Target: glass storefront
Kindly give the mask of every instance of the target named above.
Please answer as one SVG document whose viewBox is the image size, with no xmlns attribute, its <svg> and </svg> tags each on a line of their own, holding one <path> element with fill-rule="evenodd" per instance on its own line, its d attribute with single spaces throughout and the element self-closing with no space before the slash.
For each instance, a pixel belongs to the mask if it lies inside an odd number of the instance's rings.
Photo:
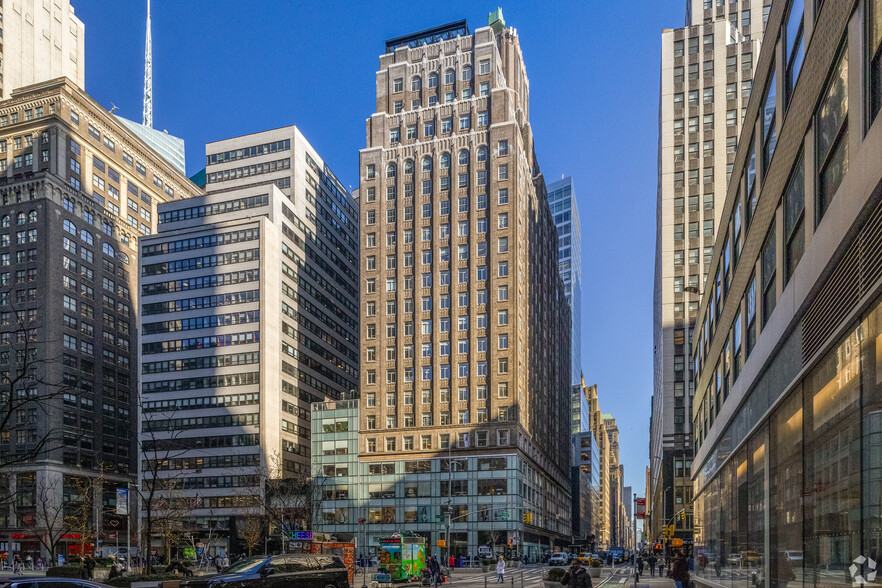
<svg viewBox="0 0 882 588">
<path fill-rule="evenodd" d="M 867 577 L 870 558 L 875 562 L 882 553 L 882 304 L 877 304 L 785 397 L 707 482 L 699 476 L 700 492 L 696 500 L 696 537 L 694 555 L 694 576 L 704 585 L 732 587 L 815 587 L 834 588 L 852 586 L 858 574 Z"/>
</svg>

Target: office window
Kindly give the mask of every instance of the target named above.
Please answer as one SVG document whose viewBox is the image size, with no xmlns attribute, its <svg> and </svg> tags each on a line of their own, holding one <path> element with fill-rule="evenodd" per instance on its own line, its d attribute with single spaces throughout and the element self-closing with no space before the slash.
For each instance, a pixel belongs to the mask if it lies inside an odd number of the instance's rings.
<svg viewBox="0 0 882 588">
<path fill-rule="evenodd" d="M 673 68 L 673 79 L 674 83 L 684 83 L 684 70 L 682 66 L 678 66 Z"/>
<path fill-rule="evenodd" d="M 776 257 L 776 238 L 775 223 L 773 222 L 770 229 L 762 250 L 761 259 L 762 303 L 762 315 L 761 328 L 765 326 L 776 305 L 776 286 L 775 282 L 777 258 Z"/>
<path fill-rule="evenodd" d="M 673 47 L 674 57 L 682 57 L 684 54 L 684 43 L 681 39 L 674 42 Z"/>
<path fill-rule="evenodd" d="M 688 50 L 689 54 L 698 53 L 699 47 L 699 41 L 698 37 L 692 37 L 688 39 Z"/>
<path fill-rule="evenodd" d="M 816 132 L 818 184 L 816 223 L 820 222 L 837 190 L 848 168 L 848 94 L 847 90 L 848 72 L 847 47 L 843 47 L 834 68 L 816 115 Z"/>
<path fill-rule="evenodd" d="M 784 278 L 784 284 L 788 282 L 803 254 L 805 237 L 804 220 L 805 192 L 805 178 L 803 154 L 801 152 L 797 158 L 797 163 L 791 175 L 790 181 L 785 193 L 784 206 L 785 273 Z"/>
<path fill-rule="evenodd" d="M 786 24 L 783 31 L 785 56 L 785 103 L 789 103 L 792 92 L 799 75 L 804 60 L 805 52 L 804 27 L 804 0 L 792 0 L 786 19 Z"/>
<path fill-rule="evenodd" d="M 869 122 L 872 123 L 882 107 L 882 0 L 870 0 L 866 2 L 868 11 L 866 20 L 867 24 L 867 32 L 869 71 Z"/>
<path fill-rule="evenodd" d="M 714 98 L 714 90 L 712 86 L 708 88 L 704 88 L 703 93 L 703 103 L 706 105 L 713 104 Z"/>
<path fill-rule="evenodd" d="M 712 237 L 714 233 L 714 223 L 713 219 L 708 219 L 703 221 L 703 235 L 706 237 Z"/>
</svg>

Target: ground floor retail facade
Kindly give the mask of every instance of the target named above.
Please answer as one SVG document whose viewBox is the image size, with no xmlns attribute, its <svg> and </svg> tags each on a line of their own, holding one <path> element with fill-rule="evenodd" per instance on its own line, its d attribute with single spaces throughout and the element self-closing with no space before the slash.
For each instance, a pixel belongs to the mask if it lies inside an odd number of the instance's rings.
<svg viewBox="0 0 882 588">
<path fill-rule="evenodd" d="M 873 573 L 870 562 L 882 556 L 882 298 L 877 298 L 863 312 L 841 326 L 831 346 L 776 395 L 774 389 L 757 385 L 725 433 L 717 442 L 696 479 L 695 574 L 700 583 L 715 586 L 852 586 L 858 575 Z M 751 426 L 750 415 L 763 416 Z M 766 370 L 775 370 L 775 359 Z"/>
</svg>

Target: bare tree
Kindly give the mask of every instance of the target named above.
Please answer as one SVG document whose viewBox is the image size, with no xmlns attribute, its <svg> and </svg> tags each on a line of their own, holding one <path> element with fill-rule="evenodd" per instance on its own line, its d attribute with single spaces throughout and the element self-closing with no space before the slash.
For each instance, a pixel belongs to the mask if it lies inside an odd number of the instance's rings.
<svg viewBox="0 0 882 588">
<path fill-rule="evenodd" d="M 69 533 L 71 521 L 65 512 L 65 505 L 63 501 L 63 488 L 58 488 L 59 484 L 63 485 L 63 479 L 55 478 L 51 482 L 41 481 L 37 486 L 35 498 L 36 517 L 35 524 L 44 531 L 36 534 L 39 540 L 49 553 L 49 558 L 54 561 L 59 543 L 63 535 Z"/>
<path fill-rule="evenodd" d="M 54 371 L 49 368 L 62 360 L 57 357 L 40 357 L 40 351 L 45 352 L 51 341 L 38 341 L 41 309 L 16 309 L 14 305 L 10 314 L 13 318 L 11 326 L 0 326 L 0 364 L 8 368 L 0 370 L 0 471 L 9 472 L 11 468 L 32 463 L 40 456 L 63 445 L 62 431 L 37 423 L 45 418 L 56 404 L 56 400 L 74 389 L 73 381 L 56 380 L 48 375 Z M 3 482 L 0 486 L 0 505 L 9 503 L 13 499 L 10 484 Z M 11 303 L 13 291 L 2 292 Z"/>
<path fill-rule="evenodd" d="M 269 460 L 269 467 L 262 472 L 264 491 L 262 503 L 264 513 L 270 528 L 279 530 L 283 535 L 292 531 L 312 529 L 318 517 L 322 502 L 321 488 L 318 482 L 306 473 L 283 478 L 282 458 L 276 452 Z"/>
<path fill-rule="evenodd" d="M 259 512 L 255 512 L 255 509 L 248 509 L 248 512 L 242 517 L 243 523 L 241 527 L 241 535 L 246 544 L 247 551 L 249 556 L 253 555 L 254 550 L 260 543 L 264 536 L 265 527 L 265 518 Z"/>
<path fill-rule="evenodd" d="M 153 410 L 144 400 L 143 396 L 139 396 L 139 413 L 142 419 L 140 437 L 137 431 L 133 432 L 140 458 L 140 483 L 139 494 L 144 513 L 144 525 L 141 543 L 146 562 L 146 573 L 153 573 L 152 559 L 150 553 L 153 537 L 158 533 L 164 545 L 168 545 L 174 534 L 180 531 L 182 524 L 179 505 L 174 504 L 172 493 L 180 487 L 179 474 L 168 475 L 168 472 L 178 472 L 181 468 L 175 469 L 173 461 L 183 455 L 187 449 L 179 439 L 180 430 L 167 432 L 162 424 L 173 417 L 175 410 L 161 412 Z"/>
<path fill-rule="evenodd" d="M 65 511 L 65 524 L 70 531 L 78 536 L 79 553 L 81 557 L 85 557 L 86 553 L 85 546 L 95 540 L 97 535 L 97 516 L 100 516 L 100 506 L 105 480 L 105 476 L 103 464 L 99 464 L 99 475 L 95 477 L 85 476 L 71 476 L 71 499 Z"/>
<path fill-rule="evenodd" d="M 501 531 L 494 529 L 488 533 L 491 543 L 491 550 L 495 556 L 496 551 L 496 547 L 502 535 Z"/>
</svg>

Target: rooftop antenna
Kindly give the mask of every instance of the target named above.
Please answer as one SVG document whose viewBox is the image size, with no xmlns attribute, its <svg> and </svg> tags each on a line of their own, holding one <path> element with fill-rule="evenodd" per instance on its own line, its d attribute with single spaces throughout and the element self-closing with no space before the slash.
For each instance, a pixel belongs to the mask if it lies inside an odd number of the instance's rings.
<svg viewBox="0 0 882 588">
<path fill-rule="evenodd" d="M 110 114 L 113 114 L 118 108 L 115 104 L 111 102 L 112 107 L 109 111 Z"/>
<path fill-rule="evenodd" d="M 146 31 L 145 54 L 144 90 L 143 105 L 143 125 L 149 128 L 153 127 L 152 81 L 152 49 L 151 28 L 150 5 L 150 0 L 147 0 L 147 22 Z"/>
</svg>

